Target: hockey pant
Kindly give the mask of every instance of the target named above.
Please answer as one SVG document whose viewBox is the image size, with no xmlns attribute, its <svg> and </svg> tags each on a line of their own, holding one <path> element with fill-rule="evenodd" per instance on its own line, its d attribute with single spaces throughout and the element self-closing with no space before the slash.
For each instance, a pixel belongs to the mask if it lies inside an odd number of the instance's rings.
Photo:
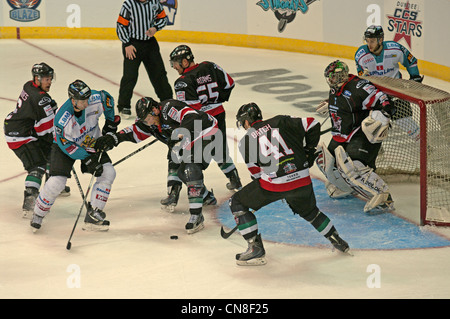
<svg viewBox="0 0 450 319">
<path fill-rule="evenodd" d="M 38 192 L 41 186 L 43 177 L 46 171 L 47 160 L 50 154 L 47 150 L 43 149 L 38 141 L 34 141 L 23 145 L 20 148 L 13 150 L 16 155 L 21 161 L 24 168 L 28 173 L 25 179 L 25 188 L 35 188 Z"/>
<path fill-rule="evenodd" d="M 258 225 L 256 217 L 254 213 L 250 212 L 250 208 L 255 211 L 273 202 L 283 199 L 285 199 L 293 213 L 299 215 L 307 221 L 321 234 L 326 237 L 330 236 L 335 230 L 333 223 L 327 216 L 318 209 L 312 184 L 301 187 L 290 191 L 282 192 L 273 192 L 263 189 L 260 185 L 258 180 L 254 180 L 232 196 L 229 203 L 231 211 L 234 217 L 240 233 L 246 240 L 250 240 L 258 234 Z"/>
</svg>

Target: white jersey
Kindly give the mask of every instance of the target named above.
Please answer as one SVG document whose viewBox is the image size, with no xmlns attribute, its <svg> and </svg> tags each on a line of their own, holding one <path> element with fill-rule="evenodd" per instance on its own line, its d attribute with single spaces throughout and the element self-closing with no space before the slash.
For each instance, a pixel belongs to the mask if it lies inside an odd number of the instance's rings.
<svg viewBox="0 0 450 319">
<path fill-rule="evenodd" d="M 102 101 L 101 92 L 93 90 L 88 102 L 89 106 L 78 114 L 76 114 L 70 98 L 57 111 L 54 122 L 56 137 L 56 142 L 62 151 L 67 155 L 73 159 L 84 159 L 90 155 L 87 150 L 94 152 L 91 146 L 95 139 L 101 136 L 101 129 L 99 126 L 99 118 L 104 113 L 106 119 L 114 122 L 114 107 L 108 106 L 106 102 Z"/>
<path fill-rule="evenodd" d="M 412 77 L 419 77 L 420 75 L 417 64 L 417 60 L 405 47 L 398 43 L 393 41 L 384 41 L 382 45 L 384 47 L 378 56 L 371 53 L 367 45 L 362 46 L 355 52 L 355 59 L 357 70 L 359 75 L 363 75 L 364 70 L 368 70 L 370 76 L 384 76 L 394 78 L 401 78 L 401 74 L 399 68 L 399 63 L 403 65 L 407 70 L 411 78 Z"/>
</svg>

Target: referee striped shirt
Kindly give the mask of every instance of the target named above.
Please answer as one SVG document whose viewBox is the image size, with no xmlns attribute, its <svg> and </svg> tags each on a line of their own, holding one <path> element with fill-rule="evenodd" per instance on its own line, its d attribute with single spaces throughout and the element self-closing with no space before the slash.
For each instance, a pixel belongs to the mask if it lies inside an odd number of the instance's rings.
<svg viewBox="0 0 450 319">
<path fill-rule="evenodd" d="M 167 25 L 167 16 L 159 0 L 149 0 L 144 2 L 144 3 L 138 0 L 126 0 L 123 4 L 118 18 L 116 31 L 119 38 L 125 45 L 128 45 L 132 39 L 141 40 L 149 40 L 150 38 L 145 33 L 149 28 L 154 27 L 159 31 Z"/>
</svg>

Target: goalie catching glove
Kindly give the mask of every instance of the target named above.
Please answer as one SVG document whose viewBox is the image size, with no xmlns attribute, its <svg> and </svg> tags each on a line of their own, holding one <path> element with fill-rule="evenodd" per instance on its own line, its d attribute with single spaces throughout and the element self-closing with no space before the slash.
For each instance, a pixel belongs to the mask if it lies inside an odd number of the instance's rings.
<svg viewBox="0 0 450 319">
<path fill-rule="evenodd" d="M 390 117 L 386 112 L 378 110 L 372 110 L 366 118 L 362 121 L 361 126 L 363 131 L 370 143 L 374 144 L 375 143 L 381 143 L 387 136 L 390 123 Z"/>
</svg>

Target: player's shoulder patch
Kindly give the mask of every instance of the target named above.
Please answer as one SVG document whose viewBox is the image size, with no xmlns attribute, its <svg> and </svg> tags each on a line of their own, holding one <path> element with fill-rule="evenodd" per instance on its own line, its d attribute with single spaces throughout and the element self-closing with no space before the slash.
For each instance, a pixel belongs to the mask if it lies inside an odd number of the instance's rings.
<svg viewBox="0 0 450 319">
<path fill-rule="evenodd" d="M 58 124 L 63 127 L 65 127 L 69 122 L 72 116 L 72 114 L 68 111 L 64 111 L 64 112 L 61 116 L 58 121 Z"/>
<path fill-rule="evenodd" d="M 387 49 L 401 49 L 401 45 L 396 42 L 392 41 L 384 41 L 384 43 L 383 43 Z"/>
<path fill-rule="evenodd" d="M 362 45 L 364 46 L 359 47 L 355 54 L 355 60 L 358 60 L 363 56 L 368 53 L 369 53 L 368 49 L 366 45 Z"/>
</svg>

